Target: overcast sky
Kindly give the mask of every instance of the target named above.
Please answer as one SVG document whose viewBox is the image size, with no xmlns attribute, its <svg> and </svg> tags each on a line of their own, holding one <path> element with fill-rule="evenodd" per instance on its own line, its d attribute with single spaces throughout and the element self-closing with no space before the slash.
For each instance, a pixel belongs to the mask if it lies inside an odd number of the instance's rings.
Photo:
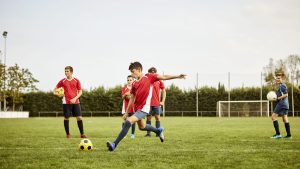
<svg viewBox="0 0 300 169">
<path fill-rule="evenodd" d="M 124 84 L 129 73 L 128 68 L 130 62 L 139 61 L 143 64 L 145 71 L 151 66 L 155 66 L 161 74 L 176 74 L 183 73 L 188 74 L 187 80 L 177 80 L 165 82 L 167 86 L 173 83 L 184 89 L 194 88 L 196 84 L 196 73 L 199 72 L 199 86 L 217 86 L 218 81 L 227 85 L 227 73 L 231 72 L 231 87 L 243 86 L 259 86 L 261 69 L 268 64 L 270 57 L 276 60 L 285 58 L 291 54 L 300 54 L 300 0 L 294 0 L 205 0 L 67 0 L 0 0 L 0 32 L 8 31 L 7 44 L 7 64 L 10 66 L 17 62 L 22 68 L 28 68 L 39 81 L 38 88 L 44 91 L 52 90 L 59 80 L 64 77 L 64 67 L 70 65 L 74 67 L 74 76 L 81 80 L 83 88 L 88 89 L 102 85 L 108 87 Z M 4 40 L 1 36 L 0 48 L 3 52 L 3 44 Z"/>
</svg>

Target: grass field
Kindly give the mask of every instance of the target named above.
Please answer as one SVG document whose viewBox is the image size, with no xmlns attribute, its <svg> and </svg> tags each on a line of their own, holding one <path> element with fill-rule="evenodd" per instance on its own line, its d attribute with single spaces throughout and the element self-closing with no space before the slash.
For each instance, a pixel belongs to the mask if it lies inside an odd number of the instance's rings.
<svg viewBox="0 0 300 169">
<path fill-rule="evenodd" d="M 269 139 L 274 132 L 271 120 L 267 118 L 221 118 L 169 117 L 162 119 L 162 123 L 165 128 L 165 142 L 161 143 L 157 137 L 144 138 L 145 132 L 137 130 L 135 139 L 125 138 L 114 152 L 108 152 L 106 146 L 106 140 L 113 141 L 120 130 L 121 121 L 120 117 L 112 118 L 105 117 L 101 118 L 84 118 L 84 124 L 86 133 L 95 146 L 95 150 L 88 152 L 84 152 L 77 150 L 77 145 L 80 140 L 79 133 L 76 122 L 74 118 L 70 120 L 70 131 L 74 138 L 66 140 L 63 125 L 63 117 L 60 118 L 40 118 L 18 119 L 0 119 L 0 134 L 1 138 L 0 149 L 0 168 L 6 168 L 10 169 L 17 168 L 23 169 L 28 168 L 55 168 L 59 169 L 64 168 L 72 169 L 79 168 L 97 168 L 101 169 L 108 168 L 140 168 L 147 169 L 166 168 L 170 169 L 181 168 L 252 168 L 300 168 L 300 118 L 290 118 L 293 140 L 287 140 L 282 139 L 276 140 Z M 280 128 L 283 135 L 285 134 L 284 124 L 280 121 Z"/>
</svg>

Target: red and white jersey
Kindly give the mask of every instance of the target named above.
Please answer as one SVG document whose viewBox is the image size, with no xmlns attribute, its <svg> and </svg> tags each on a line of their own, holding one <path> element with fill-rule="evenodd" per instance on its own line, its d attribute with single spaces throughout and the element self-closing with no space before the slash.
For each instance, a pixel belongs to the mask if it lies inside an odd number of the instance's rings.
<svg viewBox="0 0 300 169">
<path fill-rule="evenodd" d="M 125 97 L 124 97 L 126 93 L 131 91 L 131 87 L 130 89 L 127 85 L 122 88 L 122 90 L 121 94 L 123 98 L 124 96 L 122 110 L 122 114 L 123 114 L 125 113 L 128 106 L 129 100 L 130 99 L 128 99 Z M 128 113 L 132 113 L 136 112 L 134 110 L 134 104 L 133 104 L 130 109 Z"/>
<path fill-rule="evenodd" d="M 76 78 L 71 78 L 73 79 L 69 80 L 67 78 L 63 78 L 65 79 L 60 80 L 56 86 L 56 88 L 58 88 L 63 87 L 64 91 L 64 96 L 62 100 L 63 102 L 63 104 L 71 104 L 70 101 L 72 99 L 77 96 L 78 93 L 81 89 L 81 85 L 80 81 Z M 75 104 L 79 104 L 79 99 L 77 99 L 75 103 Z"/>
<path fill-rule="evenodd" d="M 154 106 L 160 106 L 160 90 L 166 89 L 165 88 L 164 83 L 160 80 L 155 82 L 154 81 L 153 87 L 153 91 L 152 95 L 151 104 L 149 105 Z"/>
<path fill-rule="evenodd" d="M 131 93 L 135 95 L 135 109 L 136 111 L 139 110 L 149 113 L 150 109 L 150 105 L 152 96 L 153 83 L 159 80 L 160 79 L 157 79 L 158 74 L 146 74 L 137 81 L 133 82 L 132 86 Z"/>
</svg>

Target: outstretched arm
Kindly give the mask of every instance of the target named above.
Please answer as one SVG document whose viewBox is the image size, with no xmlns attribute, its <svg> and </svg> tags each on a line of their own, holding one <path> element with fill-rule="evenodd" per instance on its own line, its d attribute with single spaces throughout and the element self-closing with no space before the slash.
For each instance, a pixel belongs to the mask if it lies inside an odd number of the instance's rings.
<svg viewBox="0 0 300 169">
<path fill-rule="evenodd" d="M 186 79 L 184 78 L 188 75 L 182 74 L 178 75 L 159 75 L 156 77 L 160 80 L 164 80 L 179 79 Z"/>
</svg>

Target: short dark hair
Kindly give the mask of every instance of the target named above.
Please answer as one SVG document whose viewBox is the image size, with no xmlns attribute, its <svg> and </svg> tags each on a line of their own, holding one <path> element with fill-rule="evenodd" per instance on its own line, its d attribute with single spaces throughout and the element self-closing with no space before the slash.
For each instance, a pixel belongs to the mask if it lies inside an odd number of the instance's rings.
<svg viewBox="0 0 300 169">
<path fill-rule="evenodd" d="M 154 67 L 152 67 L 148 69 L 148 73 L 157 73 L 157 69 Z"/>
<path fill-rule="evenodd" d="M 131 71 L 133 69 L 141 69 L 142 72 L 143 69 L 142 64 L 139 62 L 132 62 L 134 63 L 130 63 L 129 70 Z"/>
<path fill-rule="evenodd" d="M 133 76 L 132 75 L 128 75 L 127 78 L 133 78 Z"/>
<path fill-rule="evenodd" d="M 68 69 L 69 69 L 72 74 L 73 72 L 73 67 L 71 66 L 67 66 L 66 65 L 65 70 Z"/>
<path fill-rule="evenodd" d="M 275 76 L 278 76 L 285 77 L 285 76 L 284 72 L 280 71 L 276 72 L 275 71 Z"/>
</svg>

